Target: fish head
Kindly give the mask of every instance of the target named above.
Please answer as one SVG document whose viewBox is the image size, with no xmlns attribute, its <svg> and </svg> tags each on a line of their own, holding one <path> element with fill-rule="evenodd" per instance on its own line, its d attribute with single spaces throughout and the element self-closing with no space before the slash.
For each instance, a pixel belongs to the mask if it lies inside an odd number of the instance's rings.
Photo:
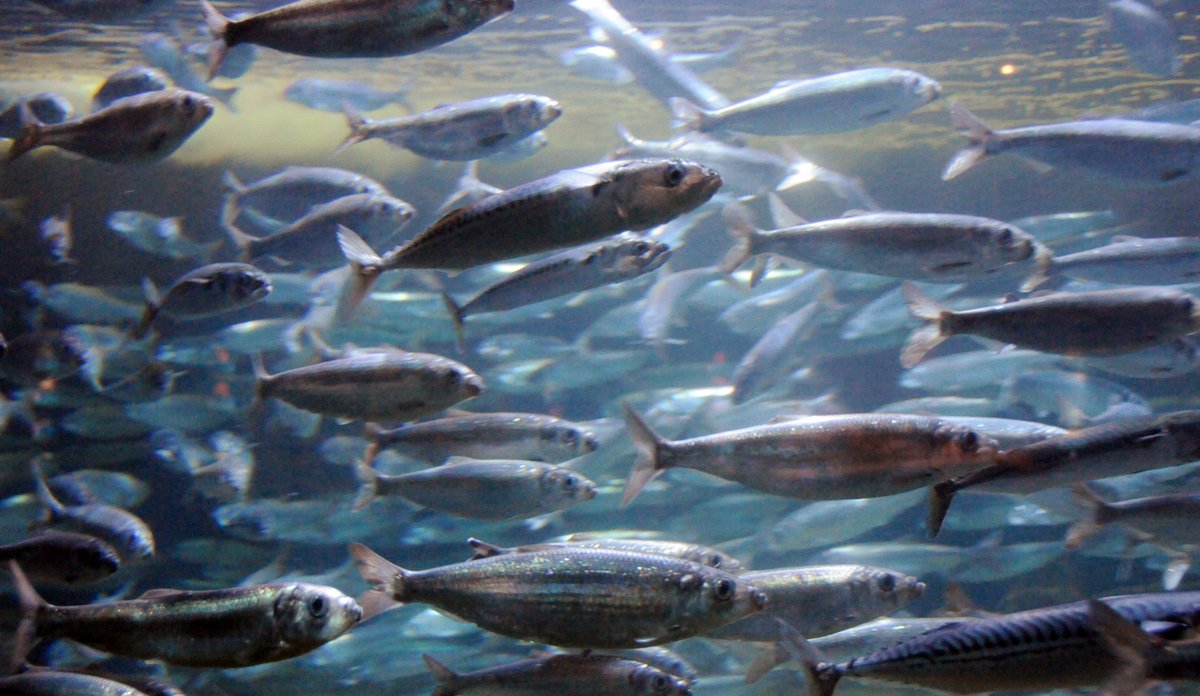
<svg viewBox="0 0 1200 696">
<path fill-rule="evenodd" d="M 633 278 L 653 271 L 665 264 L 671 253 L 670 246 L 660 241 L 632 234 L 627 234 L 618 239 L 610 266 L 620 278 Z"/>
<path fill-rule="evenodd" d="M 415 208 L 405 201 L 391 196 L 378 195 L 373 197 L 368 205 L 369 216 L 375 219 L 390 220 L 400 225 L 407 224 L 415 215 Z"/>
<path fill-rule="evenodd" d="M 691 693 L 689 682 L 675 675 L 651 665 L 645 664 L 635 668 L 629 673 L 628 681 L 631 688 L 630 692 L 644 696 L 685 696 Z"/>
<path fill-rule="evenodd" d="M 999 259 L 1008 262 L 1022 261 L 1028 259 L 1041 252 L 1042 248 L 1034 237 L 1016 226 L 997 221 L 987 227 L 985 234 L 989 236 L 991 244 L 987 247 L 997 249 Z"/>
<path fill-rule="evenodd" d="M 563 112 L 561 105 L 555 100 L 548 97 L 537 95 L 526 95 L 521 99 L 517 100 L 514 104 L 514 111 L 511 115 L 515 120 L 528 127 L 532 126 L 537 129 L 543 128 L 557 119 Z"/>
<path fill-rule="evenodd" d="M 232 268 L 219 274 L 219 284 L 223 286 L 230 298 L 238 302 L 246 304 L 257 301 L 267 296 L 272 291 L 272 285 L 268 276 L 260 270 L 252 266 L 246 266 L 242 268 Z"/>
<path fill-rule="evenodd" d="M 594 482 L 579 474 L 568 469 L 557 467 L 547 467 L 540 480 L 541 487 L 548 500 L 568 505 L 590 500 L 596 496 L 597 492 Z M 562 504 L 554 507 L 562 507 Z"/>
<path fill-rule="evenodd" d="M 281 585 L 274 606 L 274 616 L 277 632 L 283 642 L 291 648 L 305 652 L 320 646 L 341 635 L 358 623 L 362 617 L 362 609 L 354 599 L 331 587 L 301 583 Z"/>
<path fill-rule="evenodd" d="M 212 116 L 215 109 L 212 99 L 202 94 L 185 90 L 172 90 L 162 92 L 170 101 L 170 111 L 180 131 L 189 133 L 198 128 Z M 147 93 L 153 95 L 158 93 Z"/>
<path fill-rule="evenodd" d="M 905 91 L 913 100 L 922 105 L 932 102 L 940 96 L 942 91 L 941 85 L 936 81 L 922 74 L 912 71 L 902 71 L 897 77 L 902 83 Z"/>
<path fill-rule="evenodd" d="M 550 423 L 540 428 L 538 434 L 540 449 L 549 460 L 570 459 L 591 452 L 598 448 L 598 440 L 594 434 L 570 423 Z"/>
<path fill-rule="evenodd" d="M 906 605 L 912 601 L 923 596 L 926 586 L 916 578 L 893 570 L 868 566 L 861 566 L 852 575 L 851 584 L 854 593 L 863 606 L 876 607 L 880 613 L 889 613 Z"/>
<path fill-rule="evenodd" d="M 997 441 L 963 425 L 946 423 L 936 428 L 935 435 L 939 442 L 943 457 L 949 464 L 944 472 L 951 476 L 967 473 L 982 467 L 995 461 L 999 448 Z"/>
<path fill-rule="evenodd" d="M 740 561 L 727 554 L 712 548 L 697 546 L 694 553 L 688 554 L 687 558 L 702 565 L 732 573 L 739 572 L 742 568 Z"/>
<path fill-rule="evenodd" d="M 667 222 L 708 202 L 720 188 L 723 182 L 719 173 L 709 167 L 683 159 L 665 160 L 639 160 L 617 163 L 611 173 L 614 201 L 629 230 L 642 230 Z"/>
<path fill-rule="evenodd" d="M 767 595 L 757 587 L 733 574 L 728 572 L 707 567 L 697 567 L 703 569 L 698 572 L 685 575 L 680 582 L 685 597 L 689 598 L 690 610 L 696 615 L 710 617 L 721 624 L 733 621 L 760 611 L 767 606 Z M 694 587 L 695 592 L 686 592 Z"/>
<path fill-rule="evenodd" d="M 147 525 L 139 519 L 132 517 L 119 528 L 113 531 L 117 532 L 118 551 L 123 558 L 130 561 L 140 561 L 148 559 L 154 556 L 156 551 L 153 533 Z"/>
</svg>

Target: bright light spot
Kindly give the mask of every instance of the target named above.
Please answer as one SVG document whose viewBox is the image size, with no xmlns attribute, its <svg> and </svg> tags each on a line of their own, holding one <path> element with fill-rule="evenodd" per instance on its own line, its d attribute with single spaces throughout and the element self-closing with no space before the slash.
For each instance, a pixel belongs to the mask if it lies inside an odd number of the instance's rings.
<svg viewBox="0 0 1200 696">
<path fill-rule="evenodd" d="M 1018 69 L 1014 64 L 1008 63 L 1000 66 L 999 71 L 1001 75 L 1006 77 L 1011 76 L 1017 73 Z"/>
</svg>

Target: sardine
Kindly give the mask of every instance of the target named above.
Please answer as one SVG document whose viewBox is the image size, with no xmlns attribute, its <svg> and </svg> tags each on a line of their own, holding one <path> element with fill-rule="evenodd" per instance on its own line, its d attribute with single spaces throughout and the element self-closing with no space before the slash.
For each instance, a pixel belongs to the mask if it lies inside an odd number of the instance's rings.
<svg viewBox="0 0 1200 696">
<path fill-rule="evenodd" d="M 0 562 L 16 561 L 33 581 L 48 581 L 73 585 L 94 583 L 120 570 L 120 558 L 116 549 L 107 542 L 95 536 L 55 530 L 46 530 L 21 541 L 0 546 Z"/>
<path fill-rule="evenodd" d="M 632 659 L 599 654 L 569 655 L 563 654 L 528 659 L 460 674 L 451 670 L 426 653 L 423 657 L 438 683 L 432 696 L 450 696 L 474 693 L 505 693 L 535 695 L 569 694 L 576 696 L 690 696 L 691 692 L 687 681 L 655 667 Z"/>
<path fill-rule="evenodd" d="M 356 81 L 309 78 L 301 78 L 288 85 L 284 92 L 285 99 L 316 109 L 338 113 L 342 113 L 347 104 L 357 111 L 372 111 L 394 103 L 409 107 L 406 97 L 411 85 L 403 85 L 393 89 L 382 89 Z"/>
<path fill-rule="evenodd" d="M 441 462 L 452 455 L 476 458 L 494 457 L 535 460 L 559 463 L 594 451 L 599 445 L 596 435 L 583 425 L 552 416 L 539 414 L 497 412 L 456 415 L 429 421 L 409 424 L 392 430 L 369 427 L 367 433 L 376 448 L 394 447 L 406 455 L 432 462 Z"/>
<path fill-rule="evenodd" d="M 307 213 L 312 206 L 349 195 L 366 193 L 384 196 L 390 195 L 386 187 L 373 179 L 357 172 L 328 167 L 289 166 L 276 173 L 250 183 L 244 183 L 231 171 L 226 172 L 223 179 L 227 208 L 232 202 L 242 209 L 252 208 L 267 215 L 290 220 L 301 217 Z"/>
<path fill-rule="evenodd" d="M 59 502 L 50 490 L 43 475 L 40 462 L 35 459 L 32 464 L 38 500 L 45 512 L 45 525 L 70 529 L 100 538 L 115 548 L 124 562 L 134 562 L 144 560 L 155 554 L 155 540 L 152 530 L 139 516 L 112 505 L 91 503 L 73 506 L 66 506 Z"/>
<path fill-rule="evenodd" d="M 182 275 L 162 295 L 148 278 L 144 280 L 146 307 L 140 323 L 131 333 L 133 339 L 143 338 L 161 313 L 176 319 L 200 318 L 237 310 L 261 300 L 271 292 L 272 286 L 266 274 L 256 267 L 242 263 L 218 263 L 200 267 Z"/>
<path fill-rule="evenodd" d="M 741 570 L 741 563 L 733 557 L 717 549 L 700 544 L 654 539 L 608 537 L 589 533 L 570 534 L 565 540 L 506 548 L 495 546 L 473 538 L 468 542 L 475 551 L 472 560 L 510 553 L 527 553 L 564 548 L 583 548 L 668 556 L 735 573 Z"/>
</svg>

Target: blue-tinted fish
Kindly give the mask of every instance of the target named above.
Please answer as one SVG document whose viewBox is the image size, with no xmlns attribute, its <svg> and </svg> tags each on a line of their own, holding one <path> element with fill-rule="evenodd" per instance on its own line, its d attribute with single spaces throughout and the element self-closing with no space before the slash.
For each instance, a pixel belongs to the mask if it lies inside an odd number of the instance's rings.
<svg viewBox="0 0 1200 696">
<path fill-rule="evenodd" d="M 132 66 L 109 75 L 93 94 L 91 111 L 96 111 L 109 105 L 118 99 L 142 93 L 167 89 L 169 85 L 165 75 L 160 71 L 154 68 L 143 66 Z M 39 117 L 41 121 L 48 122 L 47 120 Z"/>
<path fill-rule="evenodd" d="M 290 101 L 315 109 L 332 112 L 343 113 L 346 107 L 362 112 L 371 111 L 396 103 L 407 108 L 411 108 L 407 100 L 407 95 L 411 87 L 406 84 L 390 90 L 382 89 L 358 81 L 311 78 L 301 78 L 291 83 L 285 88 L 284 97 Z"/>
<path fill-rule="evenodd" d="M 23 97 L 5 105 L 0 114 L 0 138 L 14 139 L 19 136 L 23 127 L 28 120 L 24 112 L 26 107 L 37 120 L 45 124 L 56 124 L 67 120 L 73 114 L 73 108 L 69 101 L 58 95 L 48 92 L 44 92 Z"/>
<path fill-rule="evenodd" d="M 218 88 L 210 85 L 195 71 L 195 63 L 187 54 L 176 38 L 166 34 L 153 32 L 142 35 L 137 42 L 137 47 L 147 62 L 160 69 L 167 74 L 176 87 L 209 96 L 221 102 L 232 109 L 234 97 L 239 88 Z"/>
<path fill-rule="evenodd" d="M 1138 0 L 1106 0 L 1104 8 L 1106 21 L 1115 38 L 1123 45 L 1131 61 L 1144 72 L 1163 77 L 1170 77 L 1179 71 L 1182 62 L 1178 56 L 1178 41 L 1168 20 L 1153 7 Z"/>
<path fill-rule="evenodd" d="M 132 333 L 132 338 L 142 338 L 161 313 L 175 319 L 200 318 L 236 310 L 259 301 L 270 293 L 272 288 L 269 278 L 260 270 L 245 263 L 219 263 L 200 267 L 178 278 L 165 292 L 161 294 L 147 278 L 144 284 L 146 296 L 146 307 L 140 323 Z"/>
</svg>

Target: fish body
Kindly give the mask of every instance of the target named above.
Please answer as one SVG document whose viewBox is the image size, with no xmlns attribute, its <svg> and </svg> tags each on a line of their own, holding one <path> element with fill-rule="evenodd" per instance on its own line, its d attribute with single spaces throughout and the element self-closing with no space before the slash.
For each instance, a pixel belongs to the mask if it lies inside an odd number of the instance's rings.
<svg viewBox="0 0 1200 696">
<path fill-rule="evenodd" d="M 0 138 L 14 139 L 19 137 L 27 118 L 23 113 L 27 107 L 37 120 L 45 124 L 57 124 L 69 119 L 73 111 L 71 103 L 61 96 L 47 92 L 43 92 L 22 97 L 4 107 L 0 114 Z"/>
<path fill-rule="evenodd" d="M 810 693 L 825 696 L 833 693 L 840 679 L 847 676 L 920 686 L 960 694 L 1006 691 L 1044 691 L 1101 684 L 1120 667 L 1120 659 L 1109 650 L 1092 622 L 1087 601 L 956 623 L 913 637 L 896 645 L 840 663 L 815 664 L 810 656 L 805 667 L 812 679 Z M 1195 626 L 1199 617 L 1196 593 L 1163 593 L 1105 598 L 1101 601 L 1125 619 L 1138 623 L 1162 621 Z"/>
<path fill-rule="evenodd" d="M 768 602 L 765 594 L 731 574 L 691 562 L 664 556 L 581 548 L 501 555 L 422 571 L 407 571 L 387 561 L 360 544 L 353 544 L 351 554 L 365 580 L 375 588 L 364 596 L 368 616 L 400 603 L 423 602 L 498 634 L 565 647 L 592 648 L 629 648 L 656 645 L 696 635 L 759 610 Z"/>
<path fill-rule="evenodd" d="M 1117 285 L 1165 285 L 1193 283 L 1200 278 L 1200 239 L 1188 237 L 1145 238 L 1118 236 L 1107 245 L 1074 253 L 1054 257 L 1046 269 L 1047 274 Z"/>
<path fill-rule="evenodd" d="M 501 151 L 543 129 L 559 117 L 563 111 L 557 102 L 545 96 L 526 94 L 506 94 L 439 106 L 420 114 L 379 121 L 368 120 L 351 109 L 346 112 L 351 132 L 338 150 L 364 140 L 378 138 L 430 159 L 464 161 L 480 159 Z"/>
<path fill-rule="evenodd" d="M 777 385 L 791 365 L 794 345 L 807 336 L 813 327 L 812 322 L 820 303 L 812 302 L 783 318 L 757 341 L 738 363 L 734 371 L 734 391 L 732 397 L 735 404 L 740 403 Z"/>
<path fill-rule="evenodd" d="M 284 92 L 284 97 L 288 100 L 315 109 L 332 112 L 342 113 L 346 105 L 357 111 L 371 111 L 396 103 L 407 106 L 406 96 L 410 88 L 406 85 L 391 90 L 382 89 L 357 81 L 310 78 L 301 78 L 288 85 Z"/>
<path fill-rule="evenodd" d="M 137 48 L 147 62 L 166 73 L 176 87 L 208 96 L 220 101 L 232 110 L 232 101 L 239 88 L 220 88 L 210 85 L 195 69 L 195 62 L 187 53 L 174 36 L 158 32 L 151 32 L 142 35 L 137 42 Z"/>
<path fill-rule="evenodd" d="M 32 580 L 84 585 L 96 582 L 120 570 L 120 558 L 116 549 L 100 538 L 88 535 L 54 530 L 46 530 L 24 540 L 0 546 L 0 562 L 16 561 Z"/>
<path fill-rule="evenodd" d="M 203 243 L 193 241 L 184 235 L 181 226 L 182 220 L 178 217 L 160 217 L 147 212 L 131 210 L 119 210 L 110 214 L 106 222 L 107 226 L 127 241 L 142 250 L 155 255 L 178 260 L 191 259 L 203 263 L 207 262 L 221 242 Z"/>
<path fill-rule="evenodd" d="M 224 177 L 227 208 L 231 201 L 243 210 L 251 208 L 268 216 L 290 220 L 304 216 L 312 206 L 349 195 L 367 193 L 385 196 L 390 195 L 388 191 L 382 184 L 360 173 L 342 169 L 327 167 L 288 166 L 280 171 L 253 182 L 245 183 L 232 173 L 227 171 Z"/>
<path fill-rule="evenodd" d="M 126 684 L 99 676 L 47 669 L 40 669 L 0 678 L 0 696 L 148 696 L 147 693 Z"/>
<path fill-rule="evenodd" d="M 8 162 L 37 147 L 54 146 L 93 159 L 116 164 L 120 163 L 154 161 L 167 157 L 182 145 L 213 114 L 213 105 L 209 98 L 201 94 L 175 89 L 140 94 L 118 100 L 101 110 L 82 117 L 50 125 L 27 121 L 7 154 Z"/>
<path fill-rule="evenodd" d="M 1095 495 L 1083 484 L 1078 484 L 1072 488 L 1075 499 L 1085 510 L 1085 518 L 1071 527 L 1066 536 L 1065 545 L 1068 550 L 1077 548 L 1086 539 L 1108 524 L 1121 524 L 1164 546 L 1175 548 L 1194 545 L 1200 542 L 1196 521 L 1200 518 L 1200 496 L 1193 494 L 1175 494 L 1152 496 L 1115 502 L 1107 502 Z"/>
<path fill-rule="evenodd" d="M 912 368 L 934 347 L 951 335 L 970 334 L 1030 349 L 1072 356 L 1102 356 L 1128 353 L 1166 343 L 1200 330 L 1200 305 L 1186 292 L 1168 288 L 1142 287 L 1083 292 L 1058 292 L 1002 304 L 962 311 L 945 310 L 910 284 L 903 287 L 910 314 L 928 323 L 912 332 L 901 353 L 901 365 Z"/>
<path fill-rule="evenodd" d="M 475 550 L 472 560 L 510 553 L 526 553 L 552 550 L 558 548 L 584 548 L 668 556 L 731 572 L 741 572 L 741 563 L 728 554 L 714 548 L 700 544 L 654 539 L 605 537 L 587 533 L 569 535 L 565 540 L 534 544 L 529 544 L 511 548 L 497 547 L 472 538 L 469 543 Z"/>
<path fill-rule="evenodd" d="M 831 133 L 856 130 L 898 118 L 934 100 L 940 95 L 941 87 L 937 82 L 915 71 L 890 68 L 867 68 L 808 79 L 782 81 L 763 94 L 714 110 L 704 110 L 681 98 L 671 99 L 671 108 L 676 117 L 692 129 L 707 132 L 726 130 L 764 135 L 797 135 Z"/>
<path fill-rule="evenodd" d="M 885 569 L 859 565 L 841 566 L 814 566 L 743 572 L 740 577 L 766 593 L 770 601 L 763 611 L 706 633 L 705 637 L 736 640 L 773 642 L 779 639 L 779 620 L 785 621 L 806 636 L 818 637 L 841 631 L 899 609 L 924 594 L 925 585 L 913 577 Z"/>
<path fill-rule="evenodd" d="M 594 498 L 596 494 L 596 485 L 585 477 L 570 470 L 545 463 L 514 460 L 471 460 L 453 458 L 441 466 L 394 476 L 380 474 L 364 465 L 359 468 L 361 485 L 356 507 L 362 507 L 378 495 L 395 495 L 428 508 L 464 518 L 489 520 L 524 519 L 561 510 Z"/>
<path fill-rule="evenodd" d="M 92 107 L 93 112 L 106 107 L 118 99 L 143 93 L 167 89 L 169 85 L 166 77 L 159 69 L 143 66 L 133 66 L 109 75 L 93 94 Z M 38 118 L 44 122 L 47 120 Z"/>
<path fill-rule="evenodd" d="M 906 388 L 947 394 L 977 392 L 998 387 L 1009 377 L 1050 369 L 1063 363 L 1062 357 L 1037 351 L 1017 349 L 999 353 L 993 350 L 965 351 L 926 360 L 905 371 L 898 384 Z"/>
<path fill-rule="evenodd" d="M 980 436 L 975 431 L 931 417 L 894 414 L 851 414 L 836 416 L 816 416 L 684 440 L 666 441 L 652 431 L 635 411 L 625 406 L 627 425 L 639 452 L 627 484 L 622 502 L 627 503 L 656 475 L 672 467 L 692 468 L 775 495 L 814 500 L 887 496 L 983 468 L 995 460 L 995 442 Z"/>
<path fill-rule="evenodd" d="M 634 81 L 634 74 L 620 63 L 616 50 L 608 46 L 594 45 L 563 50 L 559 55 L 559 61 L 573 73 L 580 76 L 620 85 L 628 84 Z"/>
<path fill-rule="evenodd" d="M 760 254 L 776 254 L 824 268 L 924 281 L 951 282 L 983 277 L 1005 266 L 1036 258 L 1041 266 L 1049 262 L 1050 252 L 1030 235 L 1011 224 L 983 217 L 943 214 L 880 212 L 840 218 L 762 232 L 736 223 L 732 230 L 739 242 L 725 262 L 725 268 L 734 267 L 746 258 Z"/>
<path fill-rule="evenodd" d="M 181 276 L 161 295 L 148 280 L 145 285 L 147 297 L 146 307 L 141 322 L 132 334 L 135 339 L 143 337 L 161 313 L 177 319 L 201 318 L 233 311 L 257 302 L 268 295 L 272 288 L 270 281 L 266 274 L 256 267 L 242 263 L 217 263 L 200 267 Z"/>
<path fill-rule="evenodd" d="M 1084 169 L 1116 180 L 1149 184 L 1166 184 L 1192 177 L 1200 154 L 1200 128 L 1166 123 L 1113 119 L 1104 119 L 1031 126 L 995 131 L 960 104 L 951 104 L 951 112 L 955 128 L 970 140 L 969 146 L 957 153 L 944 172 L 943 179 L 948 180 L 957 177 L 986 158 L 1004 153 L 1012 153 L 1049 167 L 1066 166 Z"/>
<path fill-rule="evenodd" d="M 226 49 L 246 42 L 297 55 L 328 58 L 397 56 L 417 53 L 454 40 L 512 11 L 515 6 L 514 0 L 299 0 L 237 20 L 225 18 L 206 0 L 202 0 L 205 20 L 214 41 L 210 54 L 210 69 L 213 73 L 221 66 Z"/>
<path fill-rule="evenodd" d="M 754 195 L 784 186 L 788 177 L 803 168 L 805 163 L 793 163 L 771 152 L 750 147 L 733 145 L 700 133 L 691 133 L 666 141 L 648 141 L 637 138 L 622 126 L 617 126 L 617 132 L 622 142 L 611 155 L 616 159 L 639 157 L 683 157 L 710 167 L 721 173 L 729 190 Z"/>
<path fill-rule="evenodd" d="M 559 463 L 593 451 L 599 446 L 596 436 L 584 426 L 556 417 L 539 414 L 495 412 L 451 416 L 434 420 L 408 424 L 392 430 L 370 429 L 368 433 L 376 447 L 393 447 L 406 455 L 432 462 L 440 462 L 451 456 L 478 458 L 494 457 L 545 461 Z"/>
<path fill-rule="evenodd" d="M 465 365 L 438 355 L 397 351 L 375 351 L 292 369 L 272 375 L 256 364 L 256 394 L 259 399 L 276 398 L 302 409 L 331 417 L 371 421 L 406 421 L 430 415 L 481 393 L 484 389 L 483 380 Z"/>
<path fill-rule="evenodd" d="M 514 696 L 532 696 L 570 693 L 574 696 L 687 696 L 691 694 L 687 681 L 670 673 L 634 659 L 598 654 L 576 655 L 561 654 L 523 660 L 461 674 L 454 672 L 427 654 L 424 659 L 438 683 L 433 696 L 453 696 L 457 694 L 510 694 Z"/>
<path fill-rule="evenodd" d="M 1162 77 L 1170 77 L 1179 71 L 1181 64 L 1178 54 L 1178 41 L 1168 20 L 1152 6 L 1136 0 L 1106 0 L 1104 7 L 1105 18 L 1115 38 L 1124 46 L 1131 61 L 1144 72 Z"/>
<path fill-rule="evenodd" d="M 356 601 L 333 588 L 296 582 L 258 585 L 206 591 L 152 590 L 138 599 L 88 605 L 60 606 L 48 604 L 38 596 L 15 564 L 11 563 L 21 602 L 22 626 L 17 633 L 25 640 L 68 638 L 92 648 L 123 656 L 194 667 L 241 667 L 286 659 L 311 651 L 354 627 L 362 614 Z M 21 657 L 31 645 L 25 644 L 16 650 Z"/>
<path fill-rule="evenodd" d="M 58 501 L 50 490 L 44 478 L 39 464 L 35 461 L 33 468 L 38 499 L 46 514 L 46 524 L 58 528 L 72 530 L 99 538 L 110 544 L 120 555 L 121 560 L 130 562 L 143 560 L 155 555 L 155 539 L 150 527 L 139 517 L 123 509 L 106 504 L 90 503 L 79 505 L 67 506 Z"/>
</svg>

